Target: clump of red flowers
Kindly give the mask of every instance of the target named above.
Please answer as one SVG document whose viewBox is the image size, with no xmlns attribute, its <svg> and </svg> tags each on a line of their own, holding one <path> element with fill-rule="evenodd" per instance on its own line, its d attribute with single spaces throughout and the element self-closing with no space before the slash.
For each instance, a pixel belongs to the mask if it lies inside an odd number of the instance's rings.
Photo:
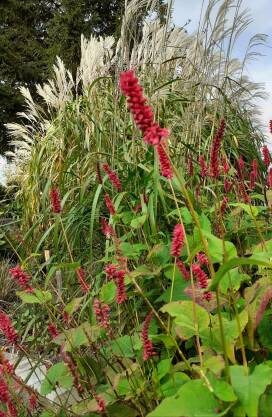
<svg viewBox="0 0 272 417">
<path fill-rule="evenodd" d="M 87 282 L 86 281 L 85 276 L 85 272 L 83 268 L 81 267 L 77 269 L 76 272 L 81 288 L 82 291 L 86 293 L 88 293 L 90 289 L 90 288 Z"/>
<path fill-rule="evenodd" d="M 178 258 L 180 255 L 181 250 L 184 242 L 184 237 L 185 237 L 184 233 L 184 229 L 182 224 L 178 224 L 174 227 L 173 236 L 171 250 L 171 256 Z"/>
<path fill-rule="evenodd" d="M 16 266 L 16 267 L 10 269 L 9 272 L 12 277 L 19 285 L 22 289 L 29 292 L 33 292 L 34 290 L 29 284 L 30 279 L 29 275 L 28 275 L 22 270 L 20 266 Z"/>
<path fill-rule="evenodd" d="M 143 350 L 143 358 L 145 361 L 149 359 L 152 356 L 156 355 L 156 352 L 153 346 L 153 344 L 151 340 L 149 338 L 149 331 L 150 323 L 153 317 L 153 312 L 151 311 L 146 317 L 143 324 L 142 334 Z"/>
<path fill-rule="evenodd" d="M 220 159 L 219 161 L 220 146 L 224 135 L 225 127 L 225 121 L 226 120 L 222 119 L 213 141 L 211 148 L 210 155 L 210 175 L 215 178 L 218 178 L 220 174 Z"/>
<path fill-rule="evenodd" d="M 54 188 L 55 189 L 51 189 L 50 194 L 51 203 L 53 211 L 53 212 L 57 214 L 61 212 L 61 205 L 59 191 L 58 189 Z"/>
<path fill-rule="evenodd" d="M 13 344 L 11 345 L 15 345 L 17 344 L 18 336 L 14 328 L 10 319 L 7 314 L 0 310 L 0 329 L 5 336 L 9 343 Z"/>
<path fill-rule="evenodd" d="M 120 181 L 116 173 L 112 171 L 107 163 L 104 163 L 102 166 L 104 170 L 107 174 L 109 178 L 109 179 L 115 188 L 120 192 L 122 191 L 122 189 Z"/>
</svg>

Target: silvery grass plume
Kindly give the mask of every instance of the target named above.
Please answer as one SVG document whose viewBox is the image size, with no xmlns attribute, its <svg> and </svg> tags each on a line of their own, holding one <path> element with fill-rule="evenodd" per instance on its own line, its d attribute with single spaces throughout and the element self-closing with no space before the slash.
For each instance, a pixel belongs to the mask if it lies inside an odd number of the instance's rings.
<svg viewBox="0 0 272 417">
<path fill-rule="evenodd" d="M 256 56 L 255 47 L 266 41 L 264 35 L 256 35 L 250 42 L 243 61 L 232 58 L 233 47 L 238 37 L 249 25 L 251 20 L 247 11 L 241 11 L 241 0 L 210 0 L 197 33 L 189 36 L 184 29 L 173 25 L 170 19 L 172 4 L 169 0 L 166 23 L 162 24 L 153 12 L 157 4 L 157 0 L 131 0 L 127 5 L 123 18 L 120 38 L 115 49 L 113 37 L 99 38 L 92 37 L 88 39 L 81 37 L 81 60 L 75 81 L 59 57 L 55 65 L 53 78 L 43 85 L 37 85 L 37 92 L 44 102 L 43 108 L 34 102 L 29 91 L 25 88 L 20 89 L 25 98 L 26 110 L 19 114 L 25 122 L 21 124 L 9 123 L 7 127 L 12 138 L 11 143 L 15 150 L 9 153 L 17 167 L 18 177 L 28 170 L 23 169 L 31 157 L 31 151 L 36 142 L 45 139 L 58 147 L 55 135 L 46 135 L 54 119 L 66 108 L 67 103 L 75 102 L 80 86 L 83 96 L 89 97 L 89 87 L 99 77 L 112 77 L 115 71 L 117 81 L 119 72 L 124 68 L 137 68 L 149 90 L 149 94 L 154 101 L 187 97 L 187 104 L 183 109 L 182 118 L 173 112 L 169 121 L 177 147 L 183 155 L 180 133 L 182 131 L 182 142 L 201 146 L 201 131 L 206 124 L 214 124 L 216 112 L 220 112 L 226 99 L 231 103 L 236 103 L 244 118 L 255 117 L 258 112 L 254 100 L 264 96 L 262 85 L 251 82 L 244 73 L 246 62 Z M 90 137 L 96 128 L 90 123 L 85 125 L 87 149 L 90 147 Z M 145 11 L 149 10 L 140 35 L 137 23 L 138 17 Z M 207 106 L 214 105 L 214 114 L 207 113 Z"/>
</svg>

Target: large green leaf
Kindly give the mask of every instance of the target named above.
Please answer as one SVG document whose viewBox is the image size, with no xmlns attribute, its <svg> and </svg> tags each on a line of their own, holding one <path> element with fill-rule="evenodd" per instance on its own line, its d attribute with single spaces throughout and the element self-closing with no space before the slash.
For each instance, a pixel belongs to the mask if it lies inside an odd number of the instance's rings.
<svg viewBox="0 0 272 417">
<path fill-rule="evenodd" d="M 217 417 L 221 415 L 217 411 L 220 404 L 206 386 L 200 379 L 188 382 L 181 387 L 175 397 L 166 398 L 156 409 L 147 415 L 147 417 L 212 417 Z"/>
<path fill-rule="evenodd" d="M 19 298 L 24 302 L 22 303 L 31 304 L 44 304 L 51 300 L 52 298 L 52 294 L 48 291 L 42 291 L 38 289 L 35 289 L 33 293 L 32 293 L 25 291 L 17 291 L 16 293 Z"/>
<path fill-rule="evenodd" d="M 41 385 L 41 393 L 42 395 L 46 395 L 48 394 L 55 389 L 56 385 L 57 384 L 66 389 L 70 389 L 72 387 L 73 383 L 73 378 L 64 362 L 62 361 L 52 366 L 48 371 L 46 377 L 43 381 Z"/>
<path fill-rule="evenodd" d="M 194 314 L 194 307 L 196 310 L 197 321 L 199 332 L 205 331 L 203 330 L 208 329 L 210 320 L 208 312 L 203 308 L 197 304 L 194 305 L 192 301 L 181 301 L 179 302 L 172 302 L 165 305 L 161 308 L 161 312 L 168 313 L 172 317 L 174 317 L 174 322 L 178 327 L 178 331 L 180 336 L 186 339 L 196 335 L 196 324 Z"/>
<path fill-rule="evenodd" d="M 99 336 L 101 332 L 101 328 L 98 326 L 91 326 L 89 322 L 85 322 L 78 327 L 69 329 L 62 333 L 54 339 L 54 342 L 58 344 L 63 346 L 66 351 L 71 351 L 83 345 L 87 345 L 91 342 L 96 341 Z"/>
<path fill-rule="evenodd" d="M 268 365 L 264 364 L 258 364 L 254 369 L 251 375 L 245 374 L 245 370 L 242 366 L 234 365 L 236 366 L 231 366 L 230 370 L 231 382 L 234 390 L 241 403 L 242 404 L 247 415 L 247 417 L 263 417 L 262 415 L 258 416 L 258 408 L 260 396 L 265 392 L 267 386 L 272 383 L 272 369 Z"/>
</svg>

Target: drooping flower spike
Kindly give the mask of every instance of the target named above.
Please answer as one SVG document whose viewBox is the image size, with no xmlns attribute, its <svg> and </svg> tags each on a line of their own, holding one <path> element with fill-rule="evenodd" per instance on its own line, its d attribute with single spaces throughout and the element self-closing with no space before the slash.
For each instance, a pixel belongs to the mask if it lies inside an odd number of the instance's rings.
<svg viewBox="0 0 272 417">
<path fill-rule="evenodd" d="M 104 163 L 102 166 L 104 170 L 107 174 L 109 179 L 115 188 L 120 192 L 122 191 L 122 189 L 120 181 L 116 173 L 111 170 L 108 164 Z"/>
<path fill-rule="evenodd" d="M 161 144 L 156 147 L 156 148 L 159 159 L 160 167 L 162 176 L 163 176 L 168 179 L 172 179 L 173 177 L 173 173 L 171 163 L 166 153 L 163 145 Z"/>
<path fill-rule="evenodd" d="M 105 193 L 104 197 L 106 205 L 111 215 L 115 215 L 116 213 L 113 203 L 111 200 L 110 196 L 106 193 Z"/>
<path fill-rule="evenodd" d="M 171 256 L 178 258 L 180 255 L 181 251 L 184 241 L 185 234 L 184 233 L 184 229 L 182 224 L 178 224 L 174 227 L 173 236 L 171 250 Z"/>
<path fill-rule="evenodd" d="M 156 352 L 153 346 L 153 344 L 151 340 L 149 338 L 149 331 L 150 323 L 153 317 L 153 312 L 151 311 L 146 317 L 144 321 L 142 332 L 143 352 L 143 357 L 144 361 L 148 360 L 150 357 L 156 355 Z"/>
</svg>

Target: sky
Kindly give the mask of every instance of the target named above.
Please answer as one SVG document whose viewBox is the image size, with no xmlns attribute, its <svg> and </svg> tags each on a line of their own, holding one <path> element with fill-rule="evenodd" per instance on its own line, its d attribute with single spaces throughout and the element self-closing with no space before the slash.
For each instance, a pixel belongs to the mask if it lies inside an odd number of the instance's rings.
<svg viewBox="0 0 272 417">
<path fill-rule="evenodd" d="M 268 127 L 268 122 L 272 117 L 272 17 L 271 13 L 272 7 L 272 0 L 243 0 L 242 7 L 248 9 L 252 18 L 252 22 L 237 42 L 235 53 L 235 57 L 242 57 L 246 47 L 250 38 L 257 33 L 263 33 L 268 35 L 267 46 L 258 48 L 257 51 L 264 55 L 258 57 L 256 61 L 250 62 L 247 66 L 247 75 L 254 81 L 263 83 L 268 96 L 267 102 L 260 101 L 262 115 L 261 119 L 264 126 L 263 130 L 267 137 L 269 144 L 272 150 L 272 136 L 269 132 Z M 175 24 L 182 27 L 190 18 L 191 22 L 186 27 L 189 33 L 193 33 L 197 28 L 201 12 L 202 0 L 175 0 L 173 18 Z M 207 3 L 208 0 L 203 0 Z"/>
</svg>

